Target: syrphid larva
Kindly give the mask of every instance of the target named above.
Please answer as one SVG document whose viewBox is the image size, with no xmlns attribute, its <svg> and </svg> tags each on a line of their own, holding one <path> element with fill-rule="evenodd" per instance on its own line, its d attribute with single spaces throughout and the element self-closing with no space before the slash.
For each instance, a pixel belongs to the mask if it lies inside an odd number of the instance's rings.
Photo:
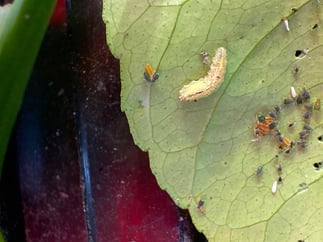
<svg viewBox="0 0 323 242">
<path fill-rule="evenodd" d="M 217 89 L 219 88 L 223 81 L 226 69 L 227 62 L 226 55 L 226 48 L 221 47 L 216 50 L 215 56 L 212 58 L 212 63 L 208 72 L 207 75 L 203 77 L 196 81 L 194 80 L 188 84 L 183 86 L 183 87 L 179 92 L 179 101 L 193 101 L 208 96 Z"/>
</svg>

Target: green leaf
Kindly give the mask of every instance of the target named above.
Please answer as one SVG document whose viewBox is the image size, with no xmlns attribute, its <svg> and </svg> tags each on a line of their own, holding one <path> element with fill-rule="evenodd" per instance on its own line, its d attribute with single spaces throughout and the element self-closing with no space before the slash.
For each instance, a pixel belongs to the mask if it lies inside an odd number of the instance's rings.
<svg viewBox="0 0 323 242">
<path fill-rule="evenodd" d="M 0 88 L 0 132 L 1 136 L 0 147 L 0 174 L 7 145 L 17 114 L 21 104 L 25 88 L 34 62 L 37 54 L 56 0 L 45 0 L 40 2 L 33 0 L 15 0 L 13 4 L 10 4 L 0 7 L 0 71 L 1 75 Z"/>
<path fill-rule="evenodd" d="M 299 132 L 303 130 L 305 108 L 303 104 L 283 105 L 283 98 L 290 98 L 290 87 L 294 86 L 299 93 L 304 86 L 310 91 L 312 103 L 318 98 L 322 99 L 322 82 L 323 72 L 321 67 L 323 36 L 322 28 L 323 6 L 318 0 L 272 1 L 209 1 L 205 0 L 177 1 L 111 1 L 105 0 L 103 17 L 107 27 L 107 42 L 115 56 L 120 58 L 122 86 L 122 108 L 126 113 L 134 140 L 142 149 L 149 152 L 151 168 L 159 183 L 182 208 L 188 208 L 197 228 L 205 234 L 210 241 L 296 241 L 300 239 L 317 241 L 322 231 L 320 219 L 323 204 L 322 173 L 314 169 L 313 164 L 323 158 L 323 144 L 316 138 L 322 134 L 322 111 L 314 110 L 308 122 L 313 129 L 306 139 L 307 148 L 303 148 L 298 143 L 288 155 L 278 149 L 279 141 L 274 132 L 264 136 L 260 141 L 254 141 L 253 129 L 256 123 L 256 115 L 274 110 L 275 104 L 283 107 L 278 118 L 278 128 L 283 136 L 295 142 L 299 139 Z M 193 102 L 179 102 L 178 93 L 182 86 L 205 75 L 209 69 L 202 63 L 199 53 L 203 50 L 213 55 L 216 49 L 221 46 L 226 47 L 228 54 L 228 64 L 224 82 L 220 88 L 209 97 Z M 142 78 L 146 62 L 158 70 L 160 77 L 155 83 L 149 84 Z M 283 168 L 282 175 L 283 183 L 278 185 L 278 192 L 272 195 L 272 185 L 278 177 L 277 167 L 280 163 Z M 256 178 L 255 172 L 259 166 L 263 166 L 263 175 Z M 290 32 L 285 28 L 282 17 L 288 18 Z M 206 202 L 201 209 L 196 208 L 199 198 Z M 296 50 L 304 50 L 305 55 L 295 57 Z M 289 122 L 296 122 L 294 127 L 288 128 Z"/>
</svg>

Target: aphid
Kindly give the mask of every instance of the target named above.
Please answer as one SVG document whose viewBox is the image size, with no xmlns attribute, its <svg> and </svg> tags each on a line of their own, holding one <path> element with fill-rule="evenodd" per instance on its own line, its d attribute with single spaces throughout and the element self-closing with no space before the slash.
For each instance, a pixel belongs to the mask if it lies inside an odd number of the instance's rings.
<svg viewBox="0 0 323 242">
<path fill-rule="evenodd" d="M 256 171 L 256 176 L 259 177 L 262 175 L 263 171 L 263 166 L 259 166 Z"/>
<path fill-rule="evenodd" d="M 203 213 L 204 213 L 204 207 L 205 201 L 200 198 L 198 198 L 197 206 L 196 206 L 199 211 Z"/>
<path fill-rule="evenodd" d="M 200 209 L 204 206 L 205 202 L 204 200 L 200 199 L 199 200 L 197 204 L 197 208 Z"/>
<path fill-rule="evenodd" d="M 302 139 L 306 138 L 309 134 L 309 131 L 305 129 L 300 132 L 299 133 L 300 138 Z"/>
<path fill-rule="evenodd" d="M 153 70 L 150 64 L 146 64 L 145 68 L 144 77 L 147 82 L 155 82 L 159 77 L 159 73 L 153 71 Z"/>
<path fill-rule="evenodd" d="M 280 20 L 284 23 L 284 24 L 286 31 L 290 31 L 288 20 L 284 17 Z"/>
<path fill-rule="evenodd" d="M 301 95 L 298 95 L 296 98 L 296 103 L 298 104 L 302 104 L 304 100 Z"/>
<path fill-rule="evenodd" d="M 314 110 L 320 110 L 321 106 L 321 102 L 320 99 L 317 98 L 314 104 Z"/>
<path fill-rule="evenodd" d="M 314 110 L 313 109 L 313 104 L 311 103 L 307 103 L 305 104 L 304 105 L 305 109 L 309 110 L 310 111 Z"/>
<path fill-rule="evenodd" d="M 183 87 L 179 92 L 179 101 L 192 101 L 197 100 L 201 98 L 209 96 L 213 92 L 219 88 L 223 81 L 226 69 L 227 61 L 226 48 L 221 47 L 216 50 L 216 54 L 212 60 L 212 63 L 208 72 L 207 75 L 203 77 L 196 81 L 194 80 L 188 84 L 183 86 Z"/>
<path fill-rule="evenodd" d="M 272 194 L 276 194 L 277 190 L 277 184 L 278 184 L 277 180 L 275 180 L 272 186 Z"/>
<path fill-rule="evenodd" d="M 277 122 L 271 122 L 271 124 L 270 122 L 268 126 L 269 128 L 270 129 L 275 129 L 273 128 L 277 127 Z"/>
<path fill-rule="evenodd" d="M 290 104 L 294 103 L 295 100 L 293 99 L 288 98 L 284 99 L 284 104 L 287 104 L 285 105 Z"/>
<path fill-rule="evenodd" d="M 208 52 L 204 51 L 202 51 L 201 50 L 200 55 L 202 58 L 202 63 L 206 65 L 209 65 L 210 61 L 209 60 L 209 56 Z"/>
<path fill-rule="evenodd" d="M 280 176 L 279 175 L 277 182 L 279 184 L 281 184 L 283 181 L 282 177 Z"/>
<path fill-rule="evenodd" d="M 291 9 L 293 13 L 295 13 L 299 10 L 298 9 L 294 7 Z"/>
<path fill-rule="evenodd" d="M 305 119 L 309 119 L 311 116 L 311 112 L 310 111 L 306 111 L 303 115 L 304 120 Z"/>
<path fill-rule="evenodd" d="M 313 130 L 312 127 L 307 124 L 304 124 L 303 128 L 305 129 L 303 130 L 312 131 Z"/>
<path fill-rule="evenodd" d="M 281 164 L 278 164 L 277 169 L 277 171 L 280 175 L 282 172 L 282 168 Z"/>
<path fill-rule="evenodd" d="M 290 88 L 290 93 L 292 98 L 295 99 L 297 96 L 297 94 L 295 89 L 292 85 Z"/>
<path fill-rule="evenodd" d="M 320 170 L 323 166 L 323 162 L 322 161 L 320 162 L 314 163 L 313 165 L 316 170 Z"/>
<path fill-rule="evenodd" d="M 310 95 L 309 91 L 305 88 L 303 88 L 301 95 L 304 100 L 306 100 L 310 99 Z"/>
<path fill-rule="evenodd" d="M 276 112 L 276 113 L 280 113 L 281 109 L 277 104 L 274 108 Z"/>
<path fill-rule="evenodd" d="M 279 142 L 283 142 L 283 137 L 281 133 L 279 133 L 281 132 L 277 130 L 276 132 L 276 136 L 277 136 Z"/>
<path fill-rule="evenodd" d="M 277 114 L 275 112 L 271 111 L 268 113 L 268 116 L 272 117 L 273 119 L 277 119 Z"/>
<path fill-rule="evenodd" d="M 319 142 L 320 141 L 323 141 L 323 135 L 322 135 L 318 137 Z"/>
<path fill-rule="evenodd" d="M 312 29 L 314 30 L 318 28 L 318 24 L 317 23 L 313 25 Z"/>
<path fill-rule="evenodd" d="M 266 117 L 262 114 L 260 114 L 260 116 L 259 114 L 257 118 L 259 122 L 264 123 L 266 122 Z"/>
</svg>

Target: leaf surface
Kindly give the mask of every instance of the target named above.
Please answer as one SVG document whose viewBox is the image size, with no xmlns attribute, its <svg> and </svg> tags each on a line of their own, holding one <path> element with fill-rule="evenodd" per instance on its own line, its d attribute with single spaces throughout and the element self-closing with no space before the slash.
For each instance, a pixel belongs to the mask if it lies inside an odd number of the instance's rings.
<svg viewBox="0 0 323 242">
<path fill-rule="evenodd" d="M 149 152 L 151 168 L 159 183 L 182 208 L 188 208 L 197 228 L 205 234 L 210 241 L 295 241 L 299 239 L 316 240 L 322 232 L 319 220 L 323 203 L 321 172 L 313 168 L 313 163 L 321 161 L 323 153 L 322 143 L 316 138 L 322 134 L 322 111 L 312 109 L 310 120 L 302 118 L 306 110 L 303 104 L 284 105 L 283 100 L 290 97 L 290 87 L 294 86 L 299 94 L 305 86 L 312 96 L 308 103 L 312 103 L 318 98 L 322 99 L 322 70 L 321 66 L 323 35 L 322 29 L 323 7 L 320 1 L 205 1 L 117 1 L 104 1 L 103 17 L 107 27 L 107 41 L 115 56 L 120 58 L 122 86 L 122 108 L 126 113 L 134 140 L 142 149 Z M 227 48 L 228 64 L 224 82 L 218 90 L 208 97 L 194 102 L 179 102 L 178 93 L 183 85 L 206 75 L 208 67 L 201 62 L 200 51 L 207 51 L 211 58 L 219 46 Z M 257 114 L 273 111 L 275 105 L 281 106 L 277 130 L 296 144 L 305 123 L 314 128 L 306 138 L 306 148 L 295 145 L 289 155 L 277 148 L 280 144 L 274 131 L 255 143 L 253 132 Z M 150 64 L 160 73 L 160 77 L 154 84 L 147 83 L 142 76 L 146 62 Z M 272 195 L 272 185 L 279 175 L 276 168 L 280 163 L 283 168 L 282 175 L 283 183 L 278 185 L 278 191 Z M 255 173 L 259 166 L 263 166 L 263 174 L 258 178 Z M 285 28 L 282 17 L 287 17 L 290 31 Z M 197 208 L 199 198 L 206 202 L 202 208 Z M 294 56 L 298 49 L 304 54 L 298 57 Z M 290 122 L 296 122 L 292 128 L 288 127 Z"/>
</svg>

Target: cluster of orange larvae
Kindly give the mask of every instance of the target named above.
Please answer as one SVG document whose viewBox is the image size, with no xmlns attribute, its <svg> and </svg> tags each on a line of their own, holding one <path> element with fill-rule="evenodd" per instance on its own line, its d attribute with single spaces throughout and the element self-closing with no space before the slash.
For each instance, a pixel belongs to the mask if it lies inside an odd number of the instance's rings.
<svg viewBox="0 0 323 242">
<path fill-rule="evenodd" d="M 255 139 L 252 141 L 257 141 L 259 140 L 265 135 L 272 133 L 272 131 L 275 131 L 275 135 L 276 135 L 279 146 L 278 146 L 280 150 L 285 151 L 286 153 L 290 152 L 290 151 L 294 144 L 291 140 L 281 134 L 279 130 L 276 129 L 277 125 L 277 116 L 280 110 L 281 109 L 277 106 L 276 106 L 274 111 L 269 112 L 265 117 L 264 113 L 257 116 L 257 120 L 254 129 L 254 135 Z"/>
</svg>

